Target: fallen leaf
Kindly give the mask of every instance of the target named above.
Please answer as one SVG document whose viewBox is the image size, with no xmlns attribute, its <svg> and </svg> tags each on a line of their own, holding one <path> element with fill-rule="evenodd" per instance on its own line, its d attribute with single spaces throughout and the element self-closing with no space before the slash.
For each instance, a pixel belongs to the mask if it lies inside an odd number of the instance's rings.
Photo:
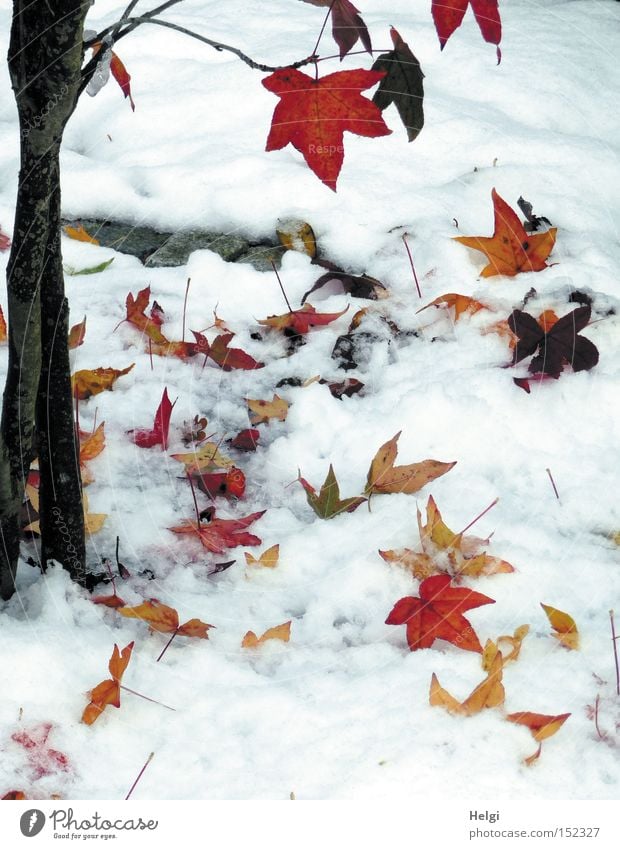
<svg viewBox="0 0 620 849">
<path fill-rule="evenodd" d="M 263 368 L 265 363 L 257 361 L 243 350 L 238 348 L 229 348 L 228 346 L 235 334 L 230 332 L 218 335 L 210 345 L 204 335 L 198 332 L 192 331 L 196 341 L 196 353 L 203 353 L 211 359 L 225 371 L 238 370 L 253 370 Z"/>
<path fill-rule="evenodd" d="M 512 364 L 515 365 L 527 357 L 535 354 L 528 367 L 529 373 L 545 375 L 556 378 L 561 374 L 565 363 L 569 364 L 575 372 L 592 369 L 598 362 L 599 352 L 595 345 L 588 339 L 578 334 L 588 325 L 592 309 L 588 306 L 583 306 L 557 320 L 546 332 L 545 327 L 549 326 L 548 319 L 543 327 L 533 316 L 520 310 L 514 310 L 508 318 L 508 324 L 511 330 L 518 338 L 514 351 Z"/>
<path fill-rule="evenodd" d="M 105 446 L 105 434 L 104 430 L 105 422 L 101 422 L 99 426 L 91 433 L 85 433 L 80 430 L 79 435 L 80 441 L 79 456 L 82 484 L 86 485 L 93 482 L 93 478 L 87 466 L 87 462 L 98 456 L 103 450 Z"/>
<path fill-rule="evenodd" d="M 260 432 L 256 429 L 250 428 L 241 431 L 233 438 L 227 441 L 231 447 L 241 451 L 252 452 L 256 451 L 256 450 L 260 436 Z"/>
<path fill-rule="evenodd" d="M 341 499 L 339 487 L 332 465 L 330 464 L 329 470 L 319 493 L 299 474 L 298 479 L 305 491 L 308 503 L 320 518 L 328 519 L 345 512 L 349 513 L 354 511 L 363 503 L 367 501 L 367 497 L 359 496 Z"/>
<path fill-rule="evenodd" d="M 4 252 L 9 249 L 10 249 L 11 245 L 11 241 L 8 235 L 3 232 L 0 226 L 0 252 Z"/>
<path fill-rule="evenodd" d="M 191 452 L 171 454 L 171 458 L 184 464 L 186 474 L 201 474 L 234 467 L 234 461 L 219 451 L 219 444 L 209 442 L 205 442 L 200 444 L 200 448 Z"/>
<path fill-rule="evenodd" d="M 191 475 L 192 482 L 194 482 L 199 489 L 212 499 L 218 496 L 223 496 L 229 498 L 242 498 L 245 492 L 246 480 L 244 473 L 236 467 L 233 467 L 225 472 L 217 472 L 197 474 Z"/>
<path fill-rule="evenodd" d="M 545 715 L 528 712 L 520 712 L 505 716 L 507 720 L 514 723 L 524 725 L 529 728 L 534 738 L 539 744 L 538 749 L 530 756 L 524 759 L 525 764 L 529 766 L 533 764 L 540 756 L 542 748 L 542 741 L 554 735 L 562 726 L 566 720 L 570 717 L 570 713 L 559 715 Z"/>
<path fill-rule="evenodd" d="M 312 259 L 316 256 L 317 252 L 316 238 L 311 226 L 306 222 L 295 219 L 287 219 L 283 220 L 279 219 L 276 229 L 276 234 L 282 246 L 287 249 L 303 253 L 307 255 Z"/>
<path fill-rule="evenodd" d="M 208 639 L 208 632 L 213 626 L 195 618 L 188 621 L 180 626 L 178 613 L 175 609 L 164 604 L 155 599 L 145 600 L 141 605 L 130 607 L 123 607 L 118 609 L 119 614 L 127 618 L 138 619 L 147 623 L 151 631 L 156 631 L 162 633 L 173 633 L 177 635 L 204 639 Z"/>
<path fill-rule="evenodd" d="M 531 234 L 526 232 L 519 218 L 493 188 L 492 195 L 494 210 L 494 232 L 492 237 L 453 237 L 461 244 L 484 253 L 490 262 L 481 272 L 482 277 L 501 275 L 513 276 L 521 272 L 531 272 L 540 271 L 546 268 L 546 261 L 554 246 L 558 228 L 552 228 L 542 234 Z"/>
<path fill-rule="evenodd" d="M 445 306 L 449 308 L 454 308 L 454 321 L 456 322 L 464 315 L 472 315 L 484 309 L 489 309 L 484 304 L 470 297 L 455 293 L 447 293 L 436 298 L 424 307 L 417 311 L 417 313 L 421 312 L 433 306 L 438 307 Z"/>
<path fill-rule="evenodd" d="M 7 326 L 3 311 L 0 305 L 0 342 L 5 342 L 7 339 Z"/>
<path fill-rule="evenodd" d="M 72 326 L 69 332 L 68 342 L 68 346 L 70 350 L 74 349 L 82 345 L 84 341 L 86 329 L 86 315 L 81 323 Z"/>
<path fill-rule="evenodd" d="M 489 671 L 494 663 L 497 656 L 501 657 L 503 666 L 512 661 L 516 661 L 519 656 L 523 640 L 529 632 L 529 625 L 522 625 L 515 629 L 513 636 L 507 635 L 500 635 L 495 642 L 490 639 L 486 641 L 483 651 L 482 658 L 482 666 L 485 671 Z M 506 651 L 504 655 L 504 647 Z"/>
<path fill-rule="evenodd" d="M 514 567 L 506 561 L 479 551 L 489 542 L 473 536 L 465 536 L 454 532 L 444 523 L 440 512 L 433 498 L 429 496 L 426 507 L 427 519 L 426 524 L 422 525 L 421 512 L 417 509 L 417 519 L 422 551 L 407 549 L 378 552 L 386 562 L 395 562 L 410 570 L 419 581 L 436 574 L 446 573 L 457 579 L 463 576 L 472 577 L 514 572 Z"/>
<path fill-rule="evenodd" d="M 246 552 L 245 555 L 246 565 L 259 566 L 267 568 L 274 568 L 278 565 L 279 557 L 279 544 L 276 544 L 267 549 L 257 558 L 250 553 Z"/>
<path fill-rule="evenodd" d="M 121 370 L 110 368 L 98 368 L 91 370 L 86 369 L 75 372 L 72 376 L 72 394 L 80 400 L 85 400 L 106 390 L 112 391 L 115 382 L 118 378 L 127 374 L 133 369 L 135 362 L 128 367 Z"/>
<path fill-rule="evenodd" d="M 261 544 L 261 539 L 253 534 L 245 533 L 245 529 L 255 521 L 264 515 L 265 510 L 254 513 L 242 519 L 222 519 L 212 518 L 209 522 L 197 524 L 192 521 L 187 521 L 183 524 L 169 529 L 175 534 L 188 534 L 197 536 L 204 547 L 214 553 L 223 554 L 226 549 L 244 545 L 252 546 Z"/>
<path fill-rule="evenodd" d="M 99 717 L 108 704 L 120 708 L 120 688 L 123 675 L 129 663 L 134 645 L 133 641 L 120 652 L 116 643 L 108 665 L 111 678 L 103 681 L 90 692 L 90 702 L 84 710 L 81 722 L 91 726 Z"/>
<path fill-rule="evenodd" d="M 114 257 L 111 258 L 96 265 L 79 269 L 69 266 L 64 266 L 63 269 L 66 274 L 70 276 L 90 275 L 103 272 L 113 263 Z"/>
<path fill-rule="evenodd" d="M 578 650 L 579 646 L 579 633 L 575 622 L 570 615 L 553 607 L 540 603 L 555 633 L 552 635 L 565 647 L 572 650 Z"/>
<path fill-rule="evenodd" d="M 99 245 L 99 241 L 95 238 L 89 235 L 81 223 L 78 223 L 75 227 L 71 226 L 64 226 L 64 233 L 71 239 L 83 242 L 91 243 L 95 245 Z"/>
<path fill-rule="evenodd" d="M 285 68 L 276 71 L 262 81 L 262 85 L 281 99 L 274 112 L 266 147 L 267 151 L 279 150 L 290 143 L 302 154 L 308 165 L 321 181 L 334 191 L 344 158 L 343 134 L 347 131 L 366 137 L 377 137 L 391 134 L 377 106 L 361 94 L 362 90 L 372 87 L 385 76 L 385 72 L 361 70 L 341 71 L 316 79 L 292 68 Z"/>
<path fill-rule="evenodd" d="M 486 677 L 461 704 L 452 695 L 442 688 L 435 674 L 432 675 L 429 700 L 430 706 L 440 706 L 452 713 L 469 716 L 479 713 L 484 709 L 496 707 L 503 704 L 505 699 L 505 691 L 502 682 L 503 667 L 501 655 L 497 654 Z"/>
<path fill-rule="evenodd" d="M 2 800 L 26 800 L 28 797 L 21 791 L 13 790 L 5 794 L 2 798 Z"/>
<path fill-rule="evenodd" d="M 145 314 L 150 301 L 150 286 L 147 286 L 138 292 L 136 298 L 129 292 L 126 299 L 126 321 L 132 324 L 155 343 L 157 345 L 165 345 L 169 344 L 167 339 L 161 331 L 162 317 L 164 313 L 160 310 L 150 317 Z"/>
<path fill-rule="evenodd" d="M 406 597 L 399 600 L 395 605 L 386 620 L 386 624 L 395 625 L 406 625 L 407 641 L 411 651 L 431 647 L 436 639 L 443 639 L 464 650 L 482 653 L 482 647 L 471 625 L 464 615 L 466 611 L 495 601 L 484 595 L 466 588 L 452 586 L 450 575 L 435 575 L 422 581 L 419 588 L 419 597 Z"/>
<path fill-rule="evenodd" d="M 114 609 L 120 608 L 125 606 L 124 600 L 114 593 L 107 596 L 93 596 L 90 600 L 95 604 L 99 604 Z"/>
<path fill-rule="evenodd" d="M 254 425 L 262 423 L 267 423 L 274 418 L 282 422 L 286 420 L 290 404 L 285 400 L 274 394 L 272 401 L 257 399 L 245 399 L 249 409 L 251 422 Z"/>
<path fill-rule="evenodd" d="M 417 138 L 424 124 L 423 100 L 424 96 L 423 83 L 424 76 L 419 62 L 407 44 L 403 40 L 397 30 L 392 27 L 390 33 L 395 50 L 380 55 L 372 66 L 372 71 L 386 71 L 386 76 L 382 79 L 372 101 L 383 111 L 393 103 L 397 109 L 402 122 L 407 131 L 409 143 Z"/>
<path fill-rule="evenodd" d="M 84 527 L 87 534 L 92 535 L 100 531 L 104 524 L 108 514 L 101 514 L 89 513 L 89 504 L 87 495 L 84 492 L 82 498 L 83 503 L 84 521 Z"/>
<path fill-rule="evenodd" d="M 468 6 L 470 5 L 484 39 L 488 43 L 497 45 L 497 52 L 498 64 L 501 59 L 501 52 L 499 46 L 501 39 L 501 22 L 498 5 L 498 0 L 432 0 L 432 15 L 442 51 L 452 34 L 461 24 Z"/>
<path fill-rule="evenodd" d="M 290 636 L 291 622 L 290 620 L 280 625 L 273 627 L 264 632 L 260 638 L 252 631 L 248 631 L 245 635 L 242 642 L 242 648 L 255 648 L 270 640 L 279 640 L 285 642 L 289 642 Z"/>
<path fill-rule="evenodd" d="M 402 493 L 411 494 L 418 491 L 429 482 L 445 474 L 453 468 L 457 461 L 447 463 L 430 459 L 417 463 L 401 466 L 394 466 L 398 451 L 397 443 L 401 432 L 398 432 L 393 438 L 380 447 L 372 461 L 368 474 L 364 494 L 369 495 L 376 493 Z"/>
<path fill-rule="evenodd" d="M 378 279 L 365 275 L 354 275 L 343 270 L 333 263 L 322 260 L 318 260 L 314 263 L 329 269 L 318 278 L 313 285 L 302 297 L 300 304 L 304 305 L 308 296 L 329 283 L 337 283 L 344 291 L 353 297 L 374 300 L 388 298 L 388 292 L 386 288 Z"/>
<path fill-rule="evenodd" d="M 167 449 L 171 414 L 176 402 L 171 403 L 167 392 L 167 388 L 164 388 L 161 400 L 156 412 L 152 430 L 142 429 L 132 430 L 128 432 L 132 435 L 133 442 L 140 447 L 149 448 L 160 445 L 164 451 Z"/>
<path fill-rule="evenodd" d="M 50 747 L 47 741 L 54 727 L 51 722 L 43 722 L 33 727 L 16 732 L 11 735 L 12 740 L 22 746 L 26 753 L 33 780 L 38 780 L 59 771 L 67 772 L 70 768 L 70 763 L 67 755 Z"/>
<path fill-rule="evenodd" d="M 301 309 L 293 311 L 277 316 L 271 316 L 266 319 L 259 320 L 258 324 L 298 335 L 303 335 L 309 332 L 311 327 L 320 326 L 324 326 L 336 320 L 346 313 L 349 308 L 348 305 L 343 311 L 336 313 L 320 313 L 310 304 L 306 303 Z"/>
</svg>

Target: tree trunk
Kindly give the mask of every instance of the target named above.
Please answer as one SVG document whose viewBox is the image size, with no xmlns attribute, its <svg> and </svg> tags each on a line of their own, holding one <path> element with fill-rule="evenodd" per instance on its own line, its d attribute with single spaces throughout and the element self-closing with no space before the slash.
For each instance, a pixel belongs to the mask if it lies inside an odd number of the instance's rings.
<svg viewBox="0 0 620 849">
<path fill-rule="evenodd" d="M 15 0 L 9 52 L 9 68 L 18 110 L 21 138 L 21 158 L 13 242 L 7 270 L 9 344 L 9 359 L 0 430 L 0 595 L 6 599 L 13 593 L 19 550 L 19 518 L 25 483 L 34 449 L 35 425 L 41 472 L 40 497 L 43 565 L 49 557 L 59 560 L 79 580 L 85 571 L 84 537 L 79 468 L 77 464 L 68 355 L 68 308 L 65 297 L 60 246 L 60 207 L 59 154 L 64 128 L 76 105 L 81 81 L 83 26 L 89 4 L 74 0 Z"/>
</svg>

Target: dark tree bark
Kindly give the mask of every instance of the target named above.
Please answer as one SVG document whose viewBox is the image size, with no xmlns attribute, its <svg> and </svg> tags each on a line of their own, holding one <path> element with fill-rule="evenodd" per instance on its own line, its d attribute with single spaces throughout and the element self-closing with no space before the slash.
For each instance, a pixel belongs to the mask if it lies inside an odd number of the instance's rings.
<svg viewBox="0 0 620 849">
<path fill-rule="evenodd" d="M 9 346 L 9 359 L 0 430 L 0 595 L 6 599 L 12 595 L 19 551 L 19 516 L 29 467 L 37 444 L 41 474 L 41 521 L 43 566 L 48 558 L 58 559 L 79 581 L 85 574 L 83 517 L 72 408 L 67 334 L 68 308 L 65 297 L 60 246 L 60 213 L 59 152 L 65 126 L 75 108 L 82 81 L 83 25 L 89 4 L 73 0 L 15 0 L 9 52 L 9 69 L 18 111 L 21 139 L 21 158 L 13 242 L 7 270 Z"/>
</svg>

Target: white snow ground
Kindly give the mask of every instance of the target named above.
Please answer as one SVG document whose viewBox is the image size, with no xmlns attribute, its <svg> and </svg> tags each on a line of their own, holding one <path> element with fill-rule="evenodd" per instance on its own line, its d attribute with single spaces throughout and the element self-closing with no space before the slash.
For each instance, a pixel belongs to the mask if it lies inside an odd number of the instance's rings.
<svg viewBox="0 0 620 849">
<path fill-rule="evenodd" d="M 597 318 L 618 305 L 618 4 L 612 0 L 514 0 L 501 4 L 504 32 L 500 67 L 470 14 L 441 54 L 426 0 L 358 0 L 376 47 L 389 47 L 388 25 L 395 25 L 419 58 L 426 76 L 426 128 L 411 146 L 393 108 L 385 116 L 394 134 L 381 140 L 345 136 L 345 161 L 336 195 L 319 182 L 292 148 L 269 154 L 263 151 L 276 99 L 260 85 L 262 76 L 231 56 L 156 27 L 142 27 L 117 49 L 132 75 L 135 115 L 112 82 L 95 99 L 83 98 L 67 132 L 63 158 L 64 215 L 123 219 L 169 229 L 199 226 L 255 237 L 271 236 L 278 217 L 297 216 L 313 224 L 324 257 L 384 281 L 392 297 L 370 307 L 422 336 L 389 346 L 378 343 L 359 378 L 367 385 L 363 396 L 336 401 L 323 385 L 279 390 L 292 404 L 287 422 L 261 426 L 261 448 L 238 459 L 248 478 L 248 494 L 238 505 L 217 504 L 220 517 L 268 510 L 254 527 L 266 546 L 281 544 L 280 566 L 273 570 L 246 569 L 242 547 L 231 551 L 237 564 L 217 578 L 204 577 L 214 560 L 197 542 L 166 530 L 194 512 L 181 467 L 158 448 L 140 450 L 125 435 L 129 428 L 150 426 L 164 386 L 179 400 L 172 415 L 170 454 L 179 449 L 182 421 L 201 412 L 220 437 L 248 426 L 244 397 L 270 397 L 281 377 L 342 377 L 329 353 L 362 301 L 321 293 L 310 300 L 326 312 L 353 306 L 339 322 L 311 333 L 307 345 L 289 360 L 274 335 L 264 345 L 249 338 L 257 319 L 285 310 L 274 275 L 224 262 L 207 250 L 194 253 L 186 267 L 147 270 L 134 258 L 64 239 L 65 262 L 79 268 L 116 256 L 104 274 L 66 278 L 74 322 L 88 315 L 86 342 L 74 354 L 75 368 L 137 365 L 113 390 L 81 404 L 82 426 L 106 420 L 106 449 L 91 465 L 90 510 L 109 514 L 104 529 L 90 540 L 90 559 L 111 555 L 120 534 L 122 559 L 134 576 L 118 589 L 129 604 L 152 596 L 217 626 L 208 641 L 176 639 L 160 664 L 154 662 L 166 638 L 97 605 L 57 567 L 43 576 L 21 564 L 16 597 L 0 607 L 3 694 L 0 710 L 0 794 L 20 788 L 31 798 L 122 799 L 149 752 L 156 753 L 135 794 L 144 799 L 306 798 L 615 798 L 620 776 L 618 748 L 599 740 L 586 708 L 601 696 L 600 724 L 618 744 L 618 706 L 608 610 L 619 605 L 620 565 L 610 534 L 620 528 L 617 493 L 619 348 L 615 314 L 584 331 L 601 351 L 596 369 L 546 382 L 527 395 L 513 384 L 506 341 L 479 330 L 517 307 L 532 286 L 539 294 L 529 307 L 567 312 L 570 291 L 591 292 Z M 482 678 L 478 656 L 444 643 L 411 654 L 403 628 L 383 624 L 395 600 L 417 592 L 410 574 L 381 560 L 376 550 L 417 545 L 416 510 L 432 492 L 449 526 L 461 528 L 498 495 L 500 502 L 474 529 L 482 537 L 494 532 L 489 551 L 514 563 L 516 573 L 465 582 L 497 601 L 469 615 L 481 640 L 531 624 L 520 659 L 505 670 L 506 710 L 573 714 L 530 769 L 521 762 L 537 746 L 527 730 L 505 722 L 497 709 L 464 720 L 427 705 L 431 673 L 454 695 L 464 698 Z M 260 61 L 283 63 L 307 55 L 314 45 L 324 10 L 293 0 L 254 2 L 187 0 L 169 18 L 240 47 Z M 197 361 L 155 358 L 153 371 L 136 329 L 122 324 L 125 297 L 148 284 L 167 314 L 170 338 L 180 338 L 185 281 L 190 276 L 188 327 L 206 327 L 216 305 L 244 348 L 269 363 L 263 371 L 226 373 Z M 375 449 L 401 429 L 400 462 L 434 458 L 459 461 L 455 469 L 417 495 L 376 496 L 371 507 L 324 522 L 315 516 L 295 480 L 298 468 L 317 485 L 333 462 L 344 496 L 359 493 Z M 552 266 L 540 273 L 485 280 L 478 277 L 485 258 L 450 239 L 492 232 L 492 186 L 514 207 L 520 194 L 559 228 Z M 90 728 L 80 723 L 86 692 L 106 676 L 111 647 L 137 641 L 124 684 L 176 708 L 175 713 L 127 694 Z M 10 234 L 18 164 L 18 129 L 6 69 L 0 80 L 0 223 Z M 53 722 L 48 745 L 67 754 L 71 769 L 36 778 L 12 733 Z M 415 310 L 442 293 L 454 291 L 478 297 L 498 310 L 453 324 L 439 312 Z M 582 650 L 569 653 L 554 643 L 539 601 L 570 612 L 581 630 Z M 281 274 L 295 304 L 318 275 L 304 255 L 288 253 Z M 291 641 L 241 651 L 241 638 L 292 618 Z M 124 4 L 98 0 L 88 18 L 94 28 L 113 21 Z M 419 302 L 401 237 L 407 231 L 424 295 Z M 0 2 L 0 54 L 6 55 L 11 3 Z M 368 56 L 349 58 L 342 67 L 370 67 Z M 555 498 L 545 469 L 551 469 L 562 499 Z M 154 582 L 137 576 L 144 567 L 154 570 Z M 336 52 L 327 33 L 322 54 Z"/>
</svg>

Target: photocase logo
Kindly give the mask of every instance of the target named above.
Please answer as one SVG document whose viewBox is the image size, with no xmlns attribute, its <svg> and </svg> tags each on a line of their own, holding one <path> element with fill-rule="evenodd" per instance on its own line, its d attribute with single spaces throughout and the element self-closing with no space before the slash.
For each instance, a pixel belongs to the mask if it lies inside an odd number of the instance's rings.
<svg viewBox="0 0 620 849">
<path fill-rule="evenodd" d="M 40 833 L 44 826 L 45 822 L 45 816 L 43 812 L 37 809 L 30 809 L 23 813 L 20 819 L 20 828 L 23 835 L 27 837 L 33 837 Z"/>
</svg>

